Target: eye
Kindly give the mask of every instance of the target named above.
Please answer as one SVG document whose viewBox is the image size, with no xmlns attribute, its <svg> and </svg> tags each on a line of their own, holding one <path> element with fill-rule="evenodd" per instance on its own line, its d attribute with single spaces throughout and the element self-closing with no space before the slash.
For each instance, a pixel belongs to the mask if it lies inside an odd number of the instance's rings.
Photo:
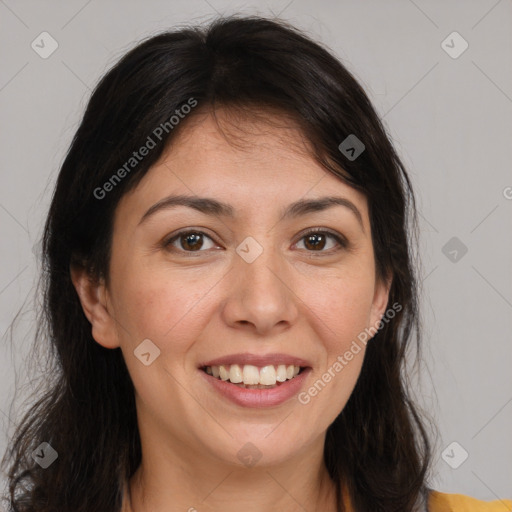
<svg viewBox="0 0 512 512">
<path fill-rule="evenodd" d="M 324 229 L 318 229 L 311 230 L 304 234 L 296 245 L 303 243 L 305 249 L 309 252 L 325 253 L 329 254 L 348 247 L 348 241 L 341 235 Z M 211 237 L 199 230 L 188 230 L 180 232 L 163 242 L 163 246 L 172 250 L 190 253 L 193 252 L 204 252 L 217 246 Z M 210 242 L 210 247 L 207 242 L 205 245 L 205 239 Z M 328 239 L 332 240 L 329 248 Z"/>
<path fill-rule="evenodd" d="M 179 250 L 186 252 L 205 252 L 201 250 L 207 250 L 213 247 L 205 247 L 204 238 L 208 239 L 212 244 L 212 246 L 216 246 L 211 237 L 210 237 L 203 232 L 194 230 L 192 230 L 179 232 L 171 238 L 164 242 L 164 245 L 167 249 L 170 245 Z M 180 246 L 176 248 L 176 242 Z"/>
<path fill-rule="evenodd" d="M 322 252 L 331 253 L 346 247 L 348 246 L 346 239 L 342 236 L 326 230 L 318 229 L 308 231 L 299 241 L 299 243 L 303 242 L 305 248 L 310 252 Z M 328 250 L 322 250 L 328 245 L 327 240 L 330 239 L 335 241 L 334 250 L 329 250 L 333 248 L 328 246 Z M 336 243 L 338 246 L 336 249 Z"/>
</svg>

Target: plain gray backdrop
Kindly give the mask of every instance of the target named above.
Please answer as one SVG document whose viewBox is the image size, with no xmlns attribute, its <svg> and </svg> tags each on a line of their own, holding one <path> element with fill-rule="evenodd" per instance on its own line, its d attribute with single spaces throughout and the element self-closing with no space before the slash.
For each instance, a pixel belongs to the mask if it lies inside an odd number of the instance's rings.
<svg viewBox="0 0 512 512">
<path fill-rule="evenodd" d="M 0 43 L 2 47 L 0 73 L 1 149 L 0 226 L 1 232 L 0 311 L 0 448 L 2 456 L 22 407 L 10 410 L 13 389 L 26 381 L 27 359 L 34 327 L 34 294 L 38 271 L 38 243 L 56 176 L 94 85 L 113 63 L 141 38 L 186 23 L 206 23 L 219 14 L 241 13 L 280 17 L 307 31 L 313 38 L 329 46 L 358 79 L 369 94 L 413 180 L 420 212 L 422 301 L 426 366 L 415 389 L 421 404 L 437 422 L 440 438 L 434 446 L 432 486 L 442 491 L 462 493 L 489 500 L 512 497 L 512 348 L 511 344 L 512 318 L 512 117 L 511 0 L 451 1 L 404 0 L 382 1 L 287 0 L 231 1 L 227 0 L 73 1 L 0 0 Z M 10 326 L 23 305 L 12 340 Z M 40 54 L 51 50 L 54 43 L 59 45 L 50 56 Z"/>
</svg>

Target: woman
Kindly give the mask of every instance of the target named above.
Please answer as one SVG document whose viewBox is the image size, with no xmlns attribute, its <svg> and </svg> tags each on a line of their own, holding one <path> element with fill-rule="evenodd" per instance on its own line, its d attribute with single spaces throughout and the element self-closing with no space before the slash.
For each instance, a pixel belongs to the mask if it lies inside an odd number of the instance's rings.
<svg viewBox="0 0 512 512">
<path fill-rule="evenodd" d="M 429 490 L 426 479 L 430 455 L 428 434 L 402 380 L 406 349 L 420 326 L 409 222 L 415 225 L 414 198 L 409 179 L 363 89 L 329 52 L 287 24 L 256 17 L 219 19 L 205 30 L 191 28 L 157 35 L 139 44 L 105 75 L 95 90 L 59 174 L 44 233 L 46 319 L 55 356 L 55 381 L 23 420 L 5 460 L 11 460 L 9 510 L 24 512 L 297 510 L 324 511 L 502 510 L 504 502 L 488 503 Z"/>
</svg>

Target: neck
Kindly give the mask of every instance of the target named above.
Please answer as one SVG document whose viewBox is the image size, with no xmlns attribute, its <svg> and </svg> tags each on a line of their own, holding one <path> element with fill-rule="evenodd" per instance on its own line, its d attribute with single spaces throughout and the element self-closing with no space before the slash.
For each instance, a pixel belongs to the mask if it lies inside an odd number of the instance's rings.
<svg viewBox="0 0 512 512">
<path fill-rule="evenodd" d="M 286 510 L 292 512 L 308 510 L 336 511 L 335 487 L 329 476 L 322 457 L 318 458 L 305 455 L 277 466 L 244 468 L 221 463 L 209 464 L 194 464 L 189 452 L 188 461 L 178 460 L 174 457 L 164 457 L 153 459 L 153 464 L 149 464 L 144 459 L 127 486 L 122 512 L 171 512 L 175 511 L 202 512 L 212 512 L 220 510 L 231 512 L 242 510 L 249 512 Z"/>
</svg>

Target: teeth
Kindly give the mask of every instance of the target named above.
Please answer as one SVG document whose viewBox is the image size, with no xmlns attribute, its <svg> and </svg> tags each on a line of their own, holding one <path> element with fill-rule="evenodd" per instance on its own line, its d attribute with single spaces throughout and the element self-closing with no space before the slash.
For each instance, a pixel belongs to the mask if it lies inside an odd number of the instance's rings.
<svg viewBox="0 0 512 512">
<path fill-rule="evenodd" d="M 232 365 L 231 365 L 229 373 L 229 380 L 233 383 L 240 383 L 243 381 L 243 377 L 242 370 L 240 366 L 236 364 Z"/>
<path fill-rule="evenodd" d="M 275 366 L 266 366 L 260 369 L 260 383 L 266 385 L 275 385 L 276 383 L 276 371 L 274 367 Z"/>
<path fill-rule="evenodd" d="M 278 382 L 282 382 L 286 381 L 287 377 L 286 366 L 284 365 L 279 365 L 277 368 L 276 379 Z"/>
<path fill-rule="evenodd" d="M 244 365 L 243 370 L 243 380 L 244 384 L 249 385 L 255 385 L 260 384 L 260 373 L 257 367 L 252 365 Z"/>
<path fill-rule="evenodd" d="M 235 364 L 231 365 L 209 366 L 205 368 L 206 373 L 224 381 L 229 381 L 232 383 L 250 387 L 257 386 L 274 386 L 278 383 L 281 383 L 290 380 L 299 374 L 300 368 L 299 366 L 279 364 L 281 365 L 268 365 L 260 368 L 253 365 L 242 365 Z"/>
<path fill-rule="evenodd" d="M 224 366 L 219 366 L 218 369 L 219 369 L 219 373 L 221 380 L 225 381 L 229 380 L 229 373 Z"/>
</svg>

